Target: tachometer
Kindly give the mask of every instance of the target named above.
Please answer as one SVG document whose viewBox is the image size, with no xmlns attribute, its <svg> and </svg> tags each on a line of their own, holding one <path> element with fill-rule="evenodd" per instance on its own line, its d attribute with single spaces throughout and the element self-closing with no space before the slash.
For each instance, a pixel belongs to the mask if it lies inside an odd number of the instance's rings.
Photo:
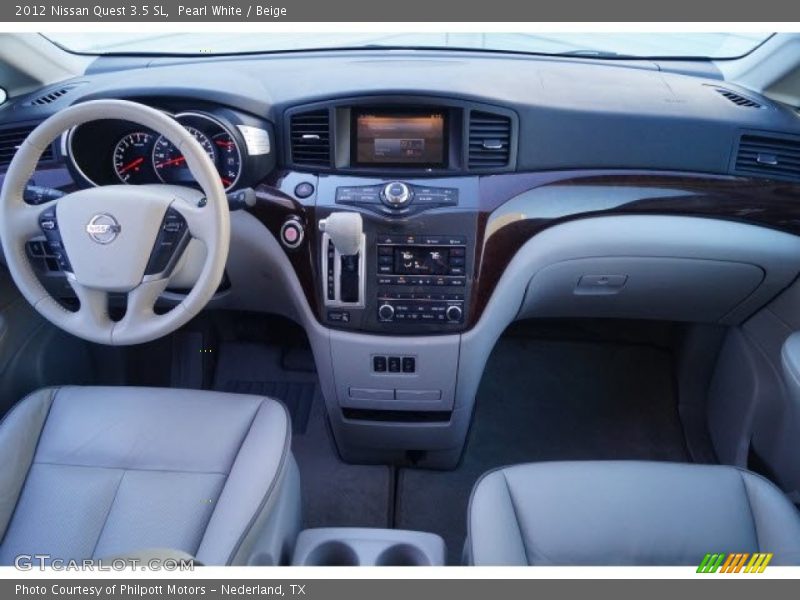
<svg viewBox="0 0 800 600">
<path fill-rule="evenodd" d="M 182 154 L 169 140 L 162 136 L 154 144 L 152 159 L 155 171 L 163 183 L 178 184 L 190 184 L 194 182 L 194 178 L 191 173 Z M 184 126 L 200 144 L 206 152 L 211 160 L 216 164 L 216 151 L 210 139 L 198 129 L 190 126 Z"/>
<path fill-rule="evenodd" d="M 241 174 L 242 166 L 241 156 L 238 146 L 232 137 L 227 131 L 213 135 L 212 140 L 216 148 L 218 157 L 217 166 L 223 186 L 227 190 L 235 186 Z"/>
<path fill-rule="evenodd" d="M 147 183 L 152 176 L 148 162 L 155 135 L 146 132 L 138 131 L 127 134 L 116 144 L 113 154 L 113 164 L 115 173 L 121 182 L 130 184 Z"/>
</svg>

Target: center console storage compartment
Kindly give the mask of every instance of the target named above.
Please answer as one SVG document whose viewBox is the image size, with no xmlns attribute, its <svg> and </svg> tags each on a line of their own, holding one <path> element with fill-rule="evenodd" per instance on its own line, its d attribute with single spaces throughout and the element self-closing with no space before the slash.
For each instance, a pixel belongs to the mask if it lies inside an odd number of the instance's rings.
<svg viewBox="0 0 800 600">
<path fill-rule="evenodd" d="M 298 537 L 292 562 L 296 566 L 443 566 L 445 558 L 445 543 L 438 535 L 423 532 L 387 529 L 352 528 L 320 528 L 304 530 Z"/>
</svg>

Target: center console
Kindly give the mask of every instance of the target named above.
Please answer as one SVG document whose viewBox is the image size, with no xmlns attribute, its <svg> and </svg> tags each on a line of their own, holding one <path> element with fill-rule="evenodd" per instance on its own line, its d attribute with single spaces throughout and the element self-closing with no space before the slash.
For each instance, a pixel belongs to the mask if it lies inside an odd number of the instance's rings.
<svg viewBox="0 0 800 600">
<path fill-rule="evenodd" d="M 477 178 L 450 178 L 445 181 L 409 179 L 391 181 L 332 176 L 318 179 L 317 215 L 324 224 L 334 213 L 339 218 L 342 212 L 359 214 L 361 229 L 352 235 L 360 236 L 363 244 L 355 254 L 344 254 L 329 233 L 323 232 L 319 240 L 319 279 L 317 287 L 322 309 L 321 321 L 329 327 L 384 334 L 444 334 L 462 331 L 467 323 L 473 274 L 477 223 Z"/>
<path fill-rule="evenodd" d="M 348 462 L 408 463 L 448 469 L 458 462 L 471 415 L 471 403 L 459 399 L 464 395 L 459 380 L 463 336 L 471 325 L 476 280 L 481 208 L 480 175 L 514 169 L 517 120 L 512 111 L 471 102 L 433 98 L 375 97 L 330 101 L 288 109 L 284 119 L 286 168 L 275 187 L 292 201 L 276 196 L 270 204 L 283 218 L 280 239 L 301 284 L 316 322 L 309 329 L 330 422 L 340 456 Z M 308 556 L 297 558 L 302 564 L 331 561 L 327 551 L 358 547 L 335 539 L 309 545 Z M 360 560 L 378 560 L 364 554 Z"/>
</svg>

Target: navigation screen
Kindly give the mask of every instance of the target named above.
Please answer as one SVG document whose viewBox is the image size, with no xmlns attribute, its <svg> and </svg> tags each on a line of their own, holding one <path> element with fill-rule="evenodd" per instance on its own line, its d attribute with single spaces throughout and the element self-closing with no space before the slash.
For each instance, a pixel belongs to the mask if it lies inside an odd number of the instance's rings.
<svg viewBox="0 0 800 600">
<path fill-rule="evenodd" d="M 353 161 L 356 165 L 434 166 L 445 166 L 445 118 L 442 112 L 420 112 L 377 110 L 366 111 L 354 112 L 355 132 L 355 143 Z"/>
</svg>

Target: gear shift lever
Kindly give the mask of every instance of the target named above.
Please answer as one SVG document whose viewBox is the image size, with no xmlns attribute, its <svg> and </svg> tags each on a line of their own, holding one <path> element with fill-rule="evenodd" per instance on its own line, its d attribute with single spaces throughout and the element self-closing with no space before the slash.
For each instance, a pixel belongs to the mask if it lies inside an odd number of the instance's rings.
<svg viewBox="0 0 800 600">
<path fill-rule="evenodd" d="M 333 287 L 334 293 L 338 287 L 338 297 L 330 298 L 331 291 L 328 299 L 349 304 L 362 302 L 361 293 L 362 283 L 359 279 L 364 276 L 363 269 L 364 257 L 359 256 L 363 238 L 363 223 L 361 215 L 355 212 L 335 212 L 319 222 L 319 229 L 326 234 L 336 250 L 335 260 L 339 264 L 335 264 L 331 273 L 329 261 L 329 275 L 332 281 L 338 278 L 338 286 Z"/>
<path fill-rule="evenodd" d="M 319 224 L 320 231 L 327 233 L 340 255 L 345 256 L 350 256 L 357 255 L 360 249 L 363 230 L 363 223 L 361 215 L 355 212 L 334 212 L 325 219 L 321 220 Z"/>
</svg>

